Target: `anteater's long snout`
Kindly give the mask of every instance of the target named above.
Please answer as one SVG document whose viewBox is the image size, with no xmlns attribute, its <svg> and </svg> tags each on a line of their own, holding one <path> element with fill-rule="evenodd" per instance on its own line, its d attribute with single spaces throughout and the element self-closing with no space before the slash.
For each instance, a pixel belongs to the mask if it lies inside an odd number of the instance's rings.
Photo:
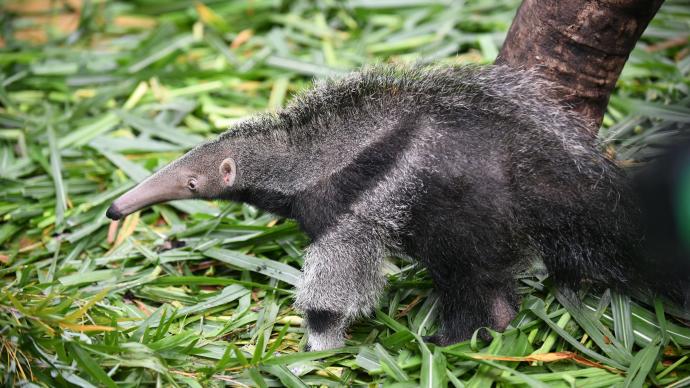
<svg viewBox="0 0 690 388">
<path fill-rule="evenodd" d="M 146 180 L 130 190 L 115 200 L 108 209 L 106 213 L 107 217 L 113 220 L 118 220 L 146 207 L 166 200 L 169 196 L 161 187 L 157 187 L 148 180 Z"/>
<path fill-rule="evenodd" d="M 117 220 L 121 219 L 137 211 L 152 205 L 172 200 L 191 198 L 189 191 L 179 187 L 175 184 L 174 180 L 166 179 L 156 174 L 139 184 L 115 200 L 107 210 L 106 215 L 109 219 Z"/>
</svg>

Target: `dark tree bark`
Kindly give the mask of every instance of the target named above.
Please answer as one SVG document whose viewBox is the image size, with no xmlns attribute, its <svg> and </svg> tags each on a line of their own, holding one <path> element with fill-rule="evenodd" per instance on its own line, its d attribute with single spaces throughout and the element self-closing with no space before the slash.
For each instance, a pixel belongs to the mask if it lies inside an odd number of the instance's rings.
<svg viewBox="0 0 690 388">
<path fill-rule="evenodd" d="M 518 68 L 538 68 L 544 77 L 562 87 L 553 96 L 582 115 L 590 124 L 590 131 L 595 136 L 602 121 L 611 92 L 629 55 L 642 33 L 661 5 L 664 0 L 524 0 L 517 12 L 496 62 Z"/>
</svg>

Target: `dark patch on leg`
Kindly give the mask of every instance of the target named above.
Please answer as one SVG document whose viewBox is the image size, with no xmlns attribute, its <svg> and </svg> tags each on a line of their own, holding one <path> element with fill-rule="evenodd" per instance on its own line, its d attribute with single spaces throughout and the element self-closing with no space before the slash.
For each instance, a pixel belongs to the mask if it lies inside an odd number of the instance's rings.
<svg viewBox="0 0 690 388">
<path fill-rule="evenodd" d="M 325 310 L 307 310 L 306 313 L 307 322 L 307 326 L 311 332 L 319 334 L 323 333 L 327 331 L 335 324 L 337 324 L 341 319 L 341 314 Z"/>
</svg>

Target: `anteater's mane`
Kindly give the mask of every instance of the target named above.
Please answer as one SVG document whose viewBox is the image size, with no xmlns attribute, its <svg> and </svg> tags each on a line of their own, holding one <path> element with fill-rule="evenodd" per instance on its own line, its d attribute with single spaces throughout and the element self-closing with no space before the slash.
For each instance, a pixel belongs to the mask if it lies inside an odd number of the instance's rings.
<svg viewBox="0 0 690 388">
<path fill-rule="evenodd" d="M 339 120 L 350 121 L 353 115 L 367 114 L 378 117 L 394 114 L 426 114 L 431 109 L 442 109 L 446 107 L 463 107 L 474 110 L 484 110 L 492 114 L 532 122 L 535 128 L 547 131 L 561 139 L 566 147 L 571 150 L 583 141 L 591 144 L 592 139 L 587 135 L 586 124 L 548 97 L 547 89 L 555 87 L 537 76 L 534 71 L 523 71 L 501 66 L 451 65 L 376 65 L 342 76 L 316 81 L 313 86 L 299 93 L 285 108 L 273 113 L 260 114 L 237 124 L 221 136 L 220 140 L 235 137 L 265 136 L 305 140 L 313 137 L 325 130 L 335 130 L 331 124 Z"/>
</svg>

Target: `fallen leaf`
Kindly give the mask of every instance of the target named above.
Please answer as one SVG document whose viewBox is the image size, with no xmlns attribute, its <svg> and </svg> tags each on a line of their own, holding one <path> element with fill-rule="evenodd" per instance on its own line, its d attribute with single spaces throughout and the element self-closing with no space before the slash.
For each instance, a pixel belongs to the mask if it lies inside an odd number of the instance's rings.
<svg viewBox="0 0 690 388">
<path fill-rule="evenodd" d="M 83 325 L 67 323 L 59 323 L 60 327 L 72 330 L 84 332 L 97 331 L 114 331 L 118 328 L 108 326 L 98 325 Z"/>
<path fill-rule="evenodd" d="M 151 315 L 151 311 L 149 309 L 145 304 L 138 300 L 134 300 L 135 303 L 141 312 L 142 311 L 146 316 L 150 316 Z"/>
<path fill-rule="evenodd" d="M 195 2 L 195 8 L 198 14 L 201 21 L 205 24 L 213 27 L 220 30 L 227 30 L 227 25 L 224 19 L 217 14 L 217 13 L 207 6 L 200 2 Z"/>
<path fill-rule="evenodd" d="M 589 360 L 573 352 L 551 352 L 553 353 L 535 354 L 523 357 L 509 356 L 502 356 L 478 354 L 471 355 L 474 359 L 501 361 L 522 362 L 551 362 L 565 360 L 572 360 L 577 363 L 582 365 L 604 369 L 608 370 L 615 373 L 623 373 L 617 369 Z"/>
<path fill-rule="evenodd" d="M 114 242 L 117 235 L 117 233 L 119 222 L 118 220 L 115 220 L 110 223 L 107 236 L 107 241 L 110 245 Z"/>
<path fill-rule="evenodd" d="M 253 35 L 253 30 L 249 29 L 245 29 L 240 32 L 233 40 L 230 47 L 233 49 L 237 49 L 238 48 L 243 44 L 247 42 Z"/>
<path fill-rule="evenodd" d="M 156 26 L 157 23 L 155 19 L 147 17 L 135 16 L 130 16 L 124 15 L 122 16 L 118 16 L 114 18 L 114 24 L 119 27 L 130 29 L 150 29 Z"/>
<path fill-rule="evenodd" d="M 132 214 L 124 219 L 122 227 L 117 235 L 115 242 L 111 250 L 115 248 L 120 245 L 123 241 L 133 234 L 139 221 L 139 212 L 137 212 Z"/>
</svg>

